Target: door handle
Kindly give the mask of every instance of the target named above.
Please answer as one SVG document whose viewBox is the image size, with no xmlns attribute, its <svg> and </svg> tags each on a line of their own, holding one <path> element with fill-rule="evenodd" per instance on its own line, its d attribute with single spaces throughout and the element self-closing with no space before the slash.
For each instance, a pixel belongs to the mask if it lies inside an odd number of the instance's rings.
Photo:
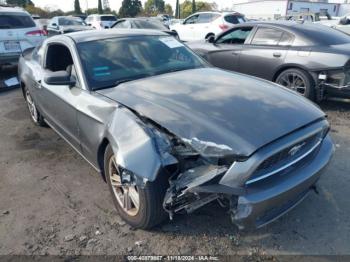
<svg viewBox="0 0 350 262">
<path fill-rule="evenodd" d="M 274 51 L 273 56 L 277 58 L 282 56 L 283 55 L 279 52 L 275 52 Z"/>
<path fill-rule="evenodd" d="M 236 55 L 239 55 L 239 52 L 234 51 L 233 50 L 232 55 L 238 56 Z"/>
</svg>

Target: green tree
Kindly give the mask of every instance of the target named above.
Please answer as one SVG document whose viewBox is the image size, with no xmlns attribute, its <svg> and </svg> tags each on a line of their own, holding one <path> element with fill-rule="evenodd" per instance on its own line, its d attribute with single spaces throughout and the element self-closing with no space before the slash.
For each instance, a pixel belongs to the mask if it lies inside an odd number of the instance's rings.
<svg viewBox="0 0 350 262">
<path fill-rule="evenodd" d="M 134 17 L 139 14 L 142 10 L 142 4 L 140 0 L 123 0 L 119 12 L 119 17 Z"/>
<path fill-rule="evenodd" d="M 192 13 L 195 13 L 196 11 L 196 4 L 195 0 L 192 0 Z"/>
<path fill-rule="evenodd" d="M 97 14 L 98 13 L 98 9 L 96 8 L 88 8 L 90 9 L 86 9 L 85 11 L 87 15 L 93 14 Z"/>
<path fill-rule="evenodd" d="M 170 4 L 166 4 L 165 7 L 165 13 L 171 16 L 173 16 L 173 12 L 174 13 L 171 5 Z"/>
<path fill-rule="evenodd" d="M 82 14 L 82 13 L 79 0 L 75 0 L 74 3 L 74 10 L 76 14 Z"/>
<path fill-rule="evenodd" d="M 45 10 L 38 7 L 36 7 L 33 5 L 27 5 L 25 8 L 26 11 L 32 15 L 37 14 L 35 15 L 39 15 L 42 18 L 49 18 L 49 12 L 48 12 Z"/>
<path fill-rule="evenodd" d="M 185 18 L 192 14 L 192 1 L 190 0 L 185 0 L 180 6 L 180 8 L 181 18 Z M 212 11 L 217 9 L 217 5 L 215 3 L 211 3 L 200 1 L 196 1 L 196 11 Z"/>
<path fill-rule="evenodd" d="M 176 0 L 176 5 L 175 14 L 175 18 L 179 19 L 180 17 L 180 9 L 179 0 Z"/>
<path fill-rule="evenodd" d="M 98 0 L 98 12 L 99 14 L 103 14 L 103 11 L 102 4 L 101 0 Z"/>
<path fill-rule="evenodd" d="M 164 13 L 165 11 L 165 4 L 164 0 L 147 0 L 145 4 L 145 13 L 151 16 L 152 16 L 156 15 L 160 13 Z"/>
</svg>

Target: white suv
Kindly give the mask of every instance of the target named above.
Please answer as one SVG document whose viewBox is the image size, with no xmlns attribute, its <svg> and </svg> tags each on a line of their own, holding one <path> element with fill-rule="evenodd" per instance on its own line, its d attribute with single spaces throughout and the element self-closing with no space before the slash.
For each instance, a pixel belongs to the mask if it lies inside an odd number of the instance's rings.
<svg viewBox="0 0 350 262">
<path fill-rule="evenodd" d="M 183 23 L 178 23 L 170 26 L 170 30 L 174 31 L 178 34 L 179 38 L 183 41 L 187 41 L 202 40 L 215 36 L 224 31 L 232 27 L 236 24 L 243 23 L 246 21 L 244 15 L 234 12 L 199 12 L 192 15 L 185 19 Z"/>
<path fill-rule="evenodd" d="M 117 17 L 113 15 L 106 15 L 108 14 L 101 15 L 93 14 L 95 15 L 90 15 L 85 19 L 85 23 L 95 29 L 104 29 L 111 28 L 113 24 L 117 21 Z"/>
<path fill-rule="evenodd" d="M 16 8 L 4 7 L 0 6 L 0 65 L 13 65 L 17 64 L 19 57 L 23 51 L 29 48 L 35 47 L 41 43 L 46 36 L 46 32 L 38 28 L 29 13 L 20 8 Z"/>
</svg>

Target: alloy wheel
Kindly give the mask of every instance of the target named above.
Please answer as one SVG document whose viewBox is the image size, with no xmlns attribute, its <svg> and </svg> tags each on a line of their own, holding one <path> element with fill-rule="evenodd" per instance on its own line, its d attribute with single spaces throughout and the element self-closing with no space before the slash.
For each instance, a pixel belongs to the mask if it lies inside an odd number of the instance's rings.
<svg viewBox="0 0 350 262">
<path fill-rule="evenodd" d="M 305 81 L 303 77 L 297 73 L 293 72 L 289 73 L 286 73 L 282 75 L 278 78 L 277 83 L 285 87 L 295 91 L 305 96 L 306 92 L 306 85 Z"/>
<path fill-rule="evenodd" d="M 112 155 L 109 160 L 109 166 L 108 164 L 109 170 L 109 177 L 112 187 L 114 195 L 116 198 L 120 207 L 122 208 L 124 212 L 130 216 L 135 216 L 138 214 L 140 207 L 140 198 L 138 190 L 136 186 L 122 185 L 121 179 L 118 166 L 115 160 L 115 155 Z"/>
<path fill-rule="evenodd" d="M 26 90 L 26 99 L 28 108 L 30 112 L 32 118 L 35 123 L 39 122 L 38 121 L 38 112 L 36 108 L 35 104 L 28 90 Z"/>
</svg>

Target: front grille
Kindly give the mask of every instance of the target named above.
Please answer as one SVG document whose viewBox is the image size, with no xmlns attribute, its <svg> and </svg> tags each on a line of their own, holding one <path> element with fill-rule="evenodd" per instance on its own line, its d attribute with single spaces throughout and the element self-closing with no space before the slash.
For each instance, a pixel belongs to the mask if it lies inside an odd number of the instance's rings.
<svg viewBox="0 0 350 262">
<path fill-rule="evenodd" d="M 298 164 L 299 166 L 306 161 L 309 161 L 309 158 L 305 156 L 309 153 L 311 154 L 310 150 L 312 151 L 316 150 L 318 144 L 319 145 L 322 138 L 322 131 L 311 136 L 288 147 L 269 157 L 261 163 L 250 178 L 247 184 L 260 180 L 262 178 L 269 176 L 268 174 L 272 174 L 277 173 L 281 170 L 286 168 L 290 166 L 289 163 L 294 165 Z"/>
</svg>

